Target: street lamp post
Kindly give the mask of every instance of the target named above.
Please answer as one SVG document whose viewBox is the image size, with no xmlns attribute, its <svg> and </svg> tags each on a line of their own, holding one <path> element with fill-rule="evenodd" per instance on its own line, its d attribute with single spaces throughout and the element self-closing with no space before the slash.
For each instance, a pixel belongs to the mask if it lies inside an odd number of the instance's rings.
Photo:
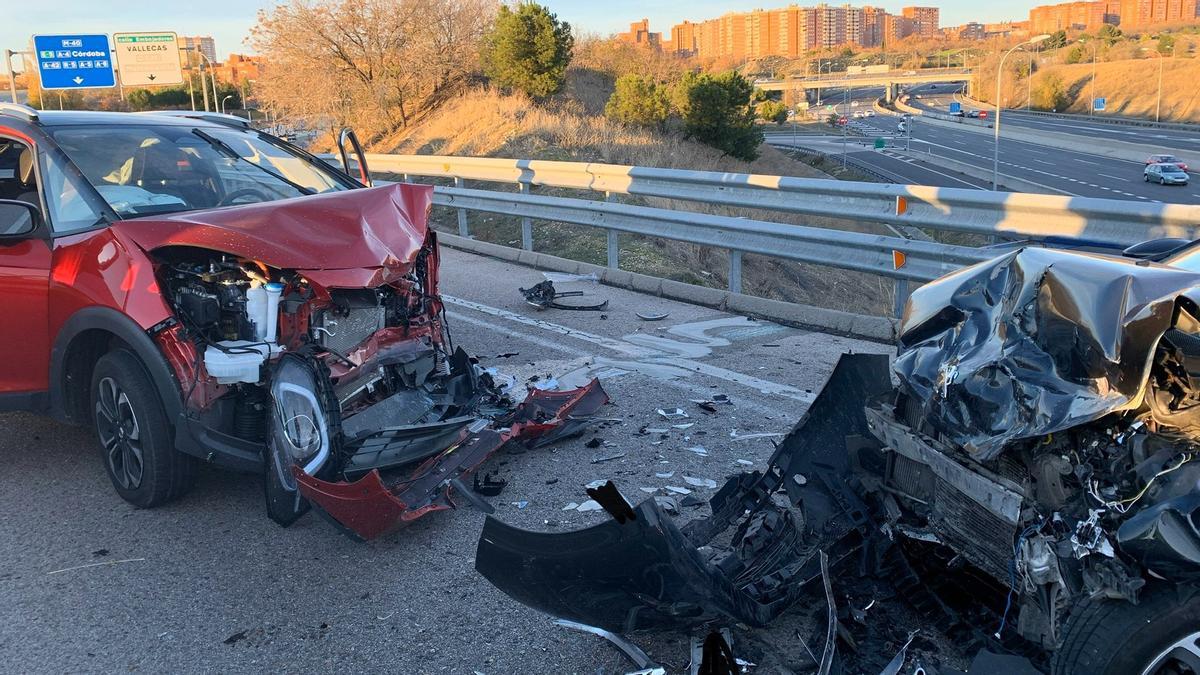
<svg viewBox="0 0 1200 675">
<path fill-rule="evenodd" d="M 1155 121 L 1160 123 L 1161 117 L 1161 107 L 1162 97 L 1163 77 L 1164 55 L 1156 49 L 1152 50 L 1144 47 L 1139 51 L 1147 51 L 1155 55 L 1158 60 L 1159 65 L 1158 84 L 1156 104 L 1156 112 Z"/>
<path fill-rule="evenodd" d="M 830 66 L 830 75 L 832 71 L 833 61 L 828 62 L 820 61 L 818 69 L 818 81 L 819 81 L 823 72 L 825 64 Z M 817 106 L 821 105 L 821 88 L 819 85 L 817 88 Z"/>
<path fill-rule="evenodd" d="M 996 81 L 995 113 L 994 128 L 994 153 L 992 191 L 998 190 L 999 160 L 999 146 L 1000 136 L 1002 81 L 1003 66 L 1006 59 L 1015 51 L 1026 45 L 1037 44 L 1049 38 L 1049 34 L 1042 34 L 1016 45 L 1007 51 L 1001 59 L 997 70 Z"/>
<path fill-rule="evenodd" d="M 221 99 L 219 112 L 224 114 L 226 110 L 225 102 L 233 97 L 233 95 L 227 95 Z"/>
<path fill-rule="evenodd" d="M 1088 113 L 1089 117 L 1093 115 L 1096 103 L 1095 89 L 1096 81 L 1096 67 L 1098 48 L 1097 42 L 1093 41 L 1092 45 L 1092 70 L 1090 86 L 1090 103 Z M 1087 44 L 1086 38 L 1081 38 L 1079 41 L 1080 44 Z"/>
</svg>

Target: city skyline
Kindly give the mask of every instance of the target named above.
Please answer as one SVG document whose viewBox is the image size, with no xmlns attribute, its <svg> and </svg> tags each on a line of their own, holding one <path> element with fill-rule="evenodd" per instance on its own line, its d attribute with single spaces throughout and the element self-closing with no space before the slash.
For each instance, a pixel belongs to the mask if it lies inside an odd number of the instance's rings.
<svg viewBox="0 0 1200 675">
<path fill-rule="evenodd" d="M 209 35 L 215 39 L 218 59 L 223 60 L 231 53 L 252 52 L 246 41 L 255 23 L 258 11 L 278 4 L 278 0 L 212 0 L 204 5 L 150 4 L 133 0 L 115 0 L 102 4 L 89 0 L 53 0 L 45 3 L 22 3 L 4 10 L 4 21 L 0 21 L 0 49 L 25 50 L 32 34 L 73 33 L 112 33 L 134 31 L 170 30 L 182 35 Z M 614 35 L 628 29 L 629 23 L 645 17 L 661 31 L 686 19 L 715 17 L 726 11 L 747 11 L 773 3 L 732 3 L 710 0 L 655 2 L 651 8 L 645 2 L 630 0 L 612 0 L 601 5 L 587 0 L 543 0 L 544 4 L 583 34 Z M 1006 2 L 985 6 L 965 0 L 947 0 L 943 2 L 918 3 L 940 7 L 943 25 L 957 25 L 971 20 L 998 21 L 1009 16 L 1024 17 L 1038 1 Z M 899 13 L 901 6 L 912 2 L 876 3 L 891 12 Z"/>
</svg>

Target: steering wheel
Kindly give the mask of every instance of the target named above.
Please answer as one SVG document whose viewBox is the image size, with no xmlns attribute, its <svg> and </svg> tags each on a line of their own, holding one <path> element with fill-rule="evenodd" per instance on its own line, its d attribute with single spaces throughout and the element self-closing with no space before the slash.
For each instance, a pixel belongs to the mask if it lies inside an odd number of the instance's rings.
<svg viewBox="0 0 1200 675">
<path fill-rule="evenodd" d="M 243 188 L 230 193 L 223 198 L 217 205 L 219 207 L 229 206 L 234 204 L 237 200 L 244 197 L 253 196 L 258 197 L 260 201 L 271 201 L 271 197 L 259 190 L 254 188 Z"/>
</svg>

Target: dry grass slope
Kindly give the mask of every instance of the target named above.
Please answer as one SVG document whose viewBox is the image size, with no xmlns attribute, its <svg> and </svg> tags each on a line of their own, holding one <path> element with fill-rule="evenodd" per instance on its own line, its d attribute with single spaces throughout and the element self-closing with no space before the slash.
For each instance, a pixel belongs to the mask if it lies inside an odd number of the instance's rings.
<svg viewBox="0 0 1200 675">
<path fill-rule="evenodd" d="M 402 154 L 461 155 L 590 162 L 826 178 L 822 172 L 764 145 L 761 157 L 751 164 L 722 155 L 719 151 L 675 134 L 619 125 L 600 115 L 609 81 L 591 71 L 575 70 L 564 93 L 548 104 L 536 105 L 524 95 L 504 93 L 484 86 L 465 86 L 434 109 L 426 110 L 418 123 L 374 143 L 372 151 Z M 882 314 L 891 307 L 892 284 L 874 276 L 749 256 L 744 261 L 743 289 L 750 294 L 863 313 Z M 662 240 L 621 236 L 621 268 L 697 284 L 723 287 L 726 282 L 727 259 L 726 252 Z M 535 223 L 535 249 L 603 265 L 605 248 L 603 233 L 578 226 L 554 223 Z M 875 228 L 855 223 L 715 207 L 648 199 L 642 204 L 877 233 Z M 509 245 L 520 245 L 519 224 L 512 219 L 471 214 L 473 236 Z M 562 190 L 545 190 L 538 193 L 595 198 L 595 194 L 583 194 Z M 446 214 L 441 223 L 455 222 Z M 488 189 L 505 189 L 492 183 Z"/>
</svg>

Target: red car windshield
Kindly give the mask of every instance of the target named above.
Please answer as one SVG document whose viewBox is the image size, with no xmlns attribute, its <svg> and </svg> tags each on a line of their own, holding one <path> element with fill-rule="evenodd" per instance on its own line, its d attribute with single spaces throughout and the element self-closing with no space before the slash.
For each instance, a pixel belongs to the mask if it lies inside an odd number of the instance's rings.
<svg viewBox="0 0 1200 675">
<path fill-rule="evenodd" d="M 353 184 L 328 168 L 254 131 L 205 126 L 199 127 L 168 125 L 100 125 L 52 127 L 51 135 L 108 204 L 121 216 L 131 217 L 277 200 L 305 195 L 351 189 Z"/>
</svg>

